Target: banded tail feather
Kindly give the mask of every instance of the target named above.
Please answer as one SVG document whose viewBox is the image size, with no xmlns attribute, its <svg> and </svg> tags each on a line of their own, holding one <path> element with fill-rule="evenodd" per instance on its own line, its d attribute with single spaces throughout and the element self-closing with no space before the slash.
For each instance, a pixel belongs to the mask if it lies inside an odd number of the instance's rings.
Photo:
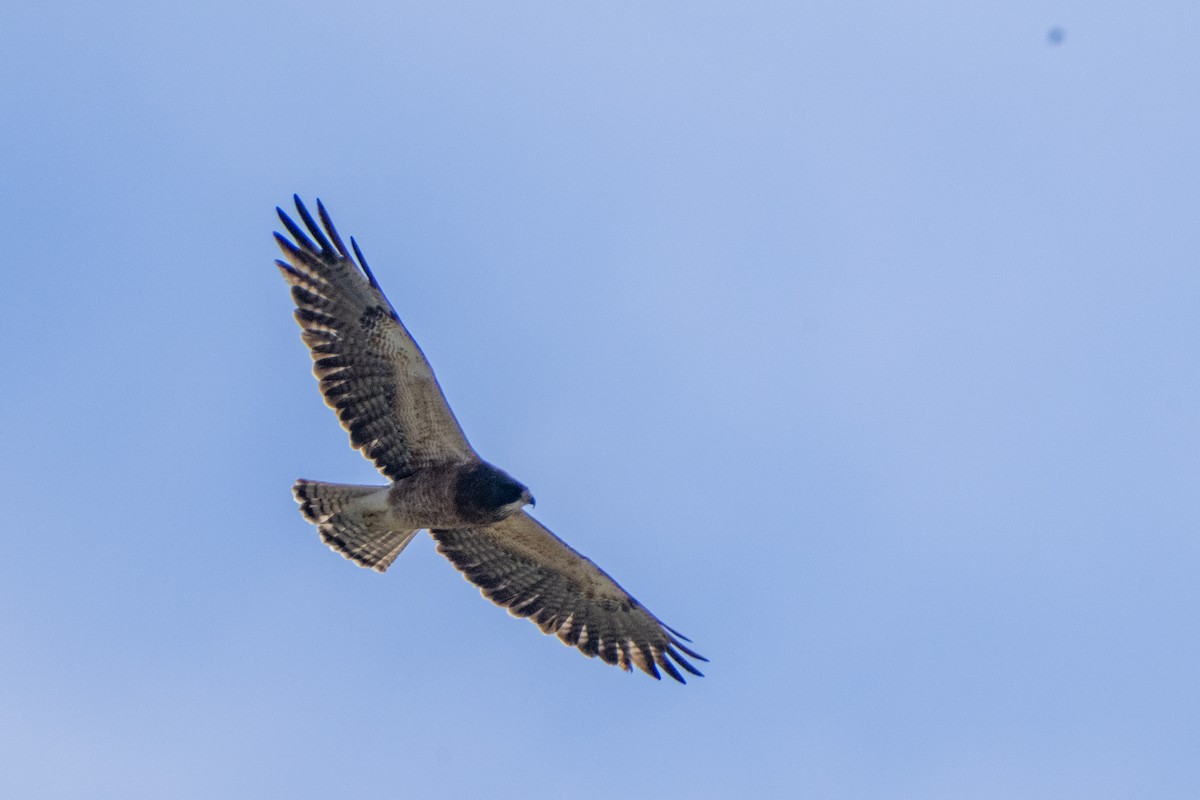
<svg viewBox="0 0 1200 800">
<path fill-rule="evenodd" d="M 328 483 L 301 479 L 293 486 L 293 493 L 306 519 L 317 526 L 323 542 L 340 554 L 361 566 L 383 573 L 414 537 L 418 530 L 396 530 L 389 524 L 388 487 Z"/>
</svg>

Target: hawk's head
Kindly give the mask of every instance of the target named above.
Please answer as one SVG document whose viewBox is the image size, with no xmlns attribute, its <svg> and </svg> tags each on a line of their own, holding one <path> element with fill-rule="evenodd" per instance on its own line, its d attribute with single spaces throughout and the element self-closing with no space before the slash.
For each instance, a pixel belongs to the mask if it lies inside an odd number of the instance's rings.
<svg viewBox="0 0 1200 800">
<path fill-rule="evenodd" d="M 464 469 L 457 480 L 455 499 L 457 509 L 464 519 L 479 523 L 491 523 L 504 519 L 520 510 L 525 505 L 535 505 L 534 500 L 528 488 L 503 471 L 485 462 L 481 462 Z"/>
</svg>

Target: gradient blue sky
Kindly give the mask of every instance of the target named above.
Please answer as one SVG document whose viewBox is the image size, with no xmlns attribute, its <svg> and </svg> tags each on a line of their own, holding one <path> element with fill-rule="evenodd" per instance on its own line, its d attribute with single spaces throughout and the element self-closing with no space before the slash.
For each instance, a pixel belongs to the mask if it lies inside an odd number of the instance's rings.
<svg viewBox="0 0 1200 800">
<path fill-rule="evenodd" d="M 0 580 L 0 796 L 15 798 L 423 797 L 1195 798 L 1200 792 L 1200 409 L 1200 7 L 1195 3 L 448 3 L 42 3 L 13 4 L 0 24 L 0 222 L 6 249 L 0 490 L 7 513 Z M 288 487 L 299 476 L 357 483 L 379 480 L 321 403 L 274 259 L 274 209 L 294 193 L 325 200 L 343 234 L 356 236 L 396 307 L 424 348 L 476 449 L 533 487 L 541 520 L 601 565 L 713 661 L 688 687 L 631 676 L 582 657 L 484 601 L 422 537 L 384 577 L 333 556 L 297 512 Z"/>
</svg>

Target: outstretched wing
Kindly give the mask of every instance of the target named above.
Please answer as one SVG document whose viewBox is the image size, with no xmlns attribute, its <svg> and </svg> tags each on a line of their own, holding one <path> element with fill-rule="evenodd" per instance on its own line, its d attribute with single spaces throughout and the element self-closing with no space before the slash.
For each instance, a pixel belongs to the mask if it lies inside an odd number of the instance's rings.
<svg viewBox="0 0 1200 800">
<path fill-rule="evenodd" d="M 662 623 L 590 560 L 585 558 L 522 510 L 497 523 L 483 527 L 431 531 L 440 551 L 487 597 L 516 616 L 529 618 L 547 634 L 556 634 L 564 643 L 628 671 L 632 664 L 658 680 L 660 668 L 680 682 L 685 682 L 676 665 L 695 675 L 702 675 L 684 656 L 707 661 L 684 644 L 689 639 Z"/>
<path fill-rule="evenodd" d="M 317 204 L 321 225 L 317 225 L 297 195 L 296 209 L 312 239 L 284 212 L 277 208 L 280 219 L 293 240 L 274 234 L 287 260 L 276 262 L 290 285 L 296 307 L 295 316 L 314 362 L 313 369 L 327 404 L 335 409 L 355 448 L 359 449 L 388 479 L 397 480 L 411 474 L 416 466 L 476 458 L 444 397 L 430 365 L 381 290 L 353 238 L 351 242 L 357 261 L 349 254 L 319 199 Z"/>
</svg>

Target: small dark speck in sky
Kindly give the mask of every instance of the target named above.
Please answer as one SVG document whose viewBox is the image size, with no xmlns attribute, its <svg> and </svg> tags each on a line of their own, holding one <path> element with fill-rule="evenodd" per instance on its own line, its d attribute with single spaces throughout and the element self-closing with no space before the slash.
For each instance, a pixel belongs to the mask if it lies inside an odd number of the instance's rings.
<svg viewBox="0 0 1200 800">
<path fill-rule="evenodd" d="M 1058 45 L 1062 43 L 1065 37 L 1065 30 L 1059 26 L 1055 26 L 1050 29 L 1047 34 L 1047 40 L 1052 45 Z"/>
</svg>

